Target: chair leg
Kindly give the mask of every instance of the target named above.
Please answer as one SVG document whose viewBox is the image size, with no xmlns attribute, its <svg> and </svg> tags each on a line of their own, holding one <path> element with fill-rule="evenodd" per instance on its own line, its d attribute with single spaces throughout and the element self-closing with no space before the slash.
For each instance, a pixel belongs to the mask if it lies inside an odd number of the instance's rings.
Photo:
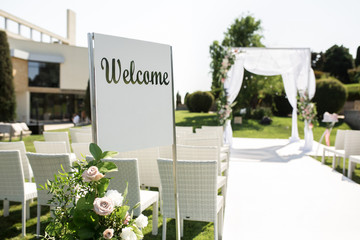
<svg viewBox="0 0 360 240">
<path fill-rule="evenodd" d="M 158 233 L 158 198 L 157 201 L 153 203 L 152 208 L 153 206 L 152 225 L 152 235 L 157 235 Z"/>
<path fill-rule="evenodd" d="M 37 219 L 36 234 L 38 239 L 40 235 L 40 223 L 41 209 L 41 205 L 39 204 L 37 204 Z"/>
<path fill-rule="evenodd" d="M 218 240 L 219 235 L 218 222 L 218 216 L 216 216 L 214 220 L 214 240 Z M 223 209 L 219 210 L 222 211 L 222 210 Z"/>
<path fill-rule="evenodd" d="M 335 169 L 336 163 L 336 159 L 337 161 L 336 156 L 334 153 L 332 164 L 332 168 Z"/>
<path fill-rule="evenodd" d="M 346 159 L 344 155 L 343 160 L 343 175 L 346 176 L 345 174 L 346 170 Z"/>
<path fill-rule="evenodd" d="M 180 222 L 180 229 L 181 233 L 180 234 L 182 238 L 184 234 L 184 219 L 181 219 Z"/>
<path fill-rule="evenodd" d="M 9 216 L 9 200 L 3 200 L 3 210 L 4 208 L 3 212 L 3 216 L 5 217 Z"/>
<path fill-rule="evenodd" d="M 30 219 L 30 200 L 27 200 L 26 203 L 26 218 L 27 220 Z"/>
<path fill-rule="evenodd" d="M 322 161 L 321 161 L 323 165 L 325 162 L 325 149 L 324 147 L 322 157 Z"/>
<path fill-rule="evenodd" d="M 222 239 L 223 229 L 223 224 L 224 216 L 223 212 L 224 214 L 223 207 L 218 213 L 218 231 L 219 239 Z"/>
<path fill-rule="evenodd" d="M 163 226 L 162 236 L 162 240 L 166 240 L 166 229 L 167 221 L 166 217 L 163 216 L 163 224 L 162 228 Z"/>
<path fill-rule="evenodd" d="M 26 205 L 26 201 L 24 200 L 22 203 L 22 237 L 25 237 L 26 235 L 26 207 L 27 209 Z"/>
<path fill-rule="evenodd" d="M 355 163 L 353 164 L 350 160 L 349 158 L 348 169 L 348 174 L 347 175 L 350 180 L 352 177 L 352 173 L 354 170 Z"/>
</svg>

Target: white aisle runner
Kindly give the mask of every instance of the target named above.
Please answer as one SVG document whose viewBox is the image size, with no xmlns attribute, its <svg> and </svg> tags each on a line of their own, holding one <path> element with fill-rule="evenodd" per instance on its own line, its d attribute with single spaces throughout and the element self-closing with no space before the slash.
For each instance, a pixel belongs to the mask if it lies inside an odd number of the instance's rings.
<svg viewBox="0 0 360 240">
<path fill-rule="evenodd" d="M 288 144 L 288 140 L 270 139 L 254 139 L 234 138 L 233 149 L 231 154 L 226 207 L 224 225 L 223 239 L 228 240 L 305 240 L 360 239 L 360 185 L 353 182 L 319 162 L 301 153 L 299 149 L 303 144 L 303 142 Z"/>
</svg>

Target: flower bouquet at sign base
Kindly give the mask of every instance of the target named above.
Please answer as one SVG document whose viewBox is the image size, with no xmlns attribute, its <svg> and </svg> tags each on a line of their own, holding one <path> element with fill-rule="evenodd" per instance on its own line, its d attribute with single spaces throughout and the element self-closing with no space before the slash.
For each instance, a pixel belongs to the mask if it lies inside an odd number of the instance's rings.
<svg viewBox="0 0 360 240">
<path fill-rule="evenodd" d="M 147 216 L 141 215 L 133 220 L 132 210 L 126 203 L 127 187 L 122 195 L 116 190 L 107 190 L 110 179 L 105 177 L 108 172 L 117 171 L 115 163 L 102 161 L 103 158 L 114 156 L 118 152 L 107 151 L 103 152 L 96 144 L 91 143 L 89 147 L 94 160 L 88 162 L 84 159 L 75 163 L 71 172 L 65 172 L 64 168 L 52 181 L 48 180 L 42 188 L 48 190 L 53 196 L 49 203 L 54 206 L 53 213 L 45 230 L 45 239 L 63 239 L 67 240 L 84 239 L 114 239 L 133 240 L 142 239 L 143 235 L 141 229 L 147 226 L 148 222 Z M 137 204 L 133 209 L 139 206 Z"/>
</svg>

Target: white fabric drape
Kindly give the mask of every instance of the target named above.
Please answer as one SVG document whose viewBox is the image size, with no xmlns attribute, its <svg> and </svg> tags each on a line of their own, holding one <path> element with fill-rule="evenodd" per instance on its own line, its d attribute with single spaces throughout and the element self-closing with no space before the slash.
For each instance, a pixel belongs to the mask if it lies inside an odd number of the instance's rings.
<svg viewBox="0 0 360 240">
<path fill-rule="evenodd" d="M 239 48 L 234 51 L 236 58 L 235 62 L 229 71 L 226 79 L 224 85 L 228 97 L 228 101 L 231 105 L 236 98 L 241 88 L 244 72 L 244 68 L 253 73 L 260 75 L 268 76 L 281 75 L 284 83 L 284 89 L 290 104 L 293 108 L 292 117 L 292 131 L 290 141 L 298 141 L 299 139 L 297 120 L 297 93 L 299 90 L 308 92 L 310 99 L 315 95 L 315 77 L 310 65 L 310 49 L 278 49 L 256 48 Z M 230 121 L 225 124 L 224 139 L 225 143 L 230 144 L 232 143 L 232 131 Z"/>
</svg>

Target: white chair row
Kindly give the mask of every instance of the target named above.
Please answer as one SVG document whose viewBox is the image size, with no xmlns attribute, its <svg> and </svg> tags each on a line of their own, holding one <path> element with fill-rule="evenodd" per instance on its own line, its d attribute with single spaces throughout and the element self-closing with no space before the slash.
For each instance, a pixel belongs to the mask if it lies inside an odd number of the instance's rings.
<svg viewBox="0 0 360 240">
<path fill-rule="evenodd" d="M 324 147 L 323 152 L 322 159 L 322 163 L 325 163 L 325 157 L 328 152 L 333 154 L 332 167 L 334 170 L 336 166 L 341 158 L 343 158 L 343 173 L 345 176 L 346 167 L 345 169 L 346 163 L 346 159 L 349 158 L 348 173 L 349 178 L 351 178 L 352 173 L 355 163 L 360 163 L 356 160 L 358 159 L 357 155 L 360 155 L 360 131 L 356 130 L 337 130 L 334 147 Z"/>
</svg>

